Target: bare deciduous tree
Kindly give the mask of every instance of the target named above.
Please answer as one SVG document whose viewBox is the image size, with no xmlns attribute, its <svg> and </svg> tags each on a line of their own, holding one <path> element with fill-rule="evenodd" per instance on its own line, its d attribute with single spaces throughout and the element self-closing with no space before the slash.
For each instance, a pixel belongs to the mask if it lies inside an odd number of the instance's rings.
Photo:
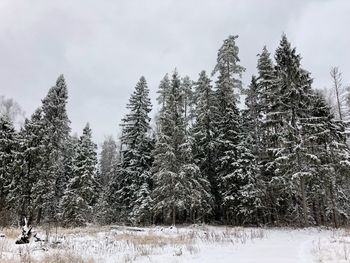
<svg viewBox="0 0 350 263">
<path fill-rule="evenodd" d="M 350 122 L 350 87 L 343 86 L 343 81 L 342 74 L 338 67 L 331 67 L 330 73 L 332 84 L 331 88 L 323 88 L 322 92 L 329 105 L 331 106 L 332 112 L 338 120 L 346 122 Z"/>
<path fill-rule="evenodd" d="M 0 96 L 0 115 L 4 115 L 8 117 L 12 122 L 16 124 L 21 125 L 24 118 L 25 113 L 24 112 L 18 103 L 11 98 L 7 98 L 3 96 Z"/>
<path fill-rule="evenodd" d="M 345 98 L 345 96 L 343 96 L 345 92 L 345 90 L 342 85 L 342 74 L 339 70 L 338 67 L 332 67 L 330 73 L 333 84 L 333 89 L 335 93 L 336 99 L 336 103 L 338 116 L 341 121 L 343 121 L 342 105 Z"/>
</svg>

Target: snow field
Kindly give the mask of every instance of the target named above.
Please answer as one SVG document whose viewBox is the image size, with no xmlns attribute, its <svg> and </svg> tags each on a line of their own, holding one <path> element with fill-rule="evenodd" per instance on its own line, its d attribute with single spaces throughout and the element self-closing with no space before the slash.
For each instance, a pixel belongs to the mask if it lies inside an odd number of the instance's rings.
<svg viewBox="0 0 350 263">
<path fill-rule="evenodd" d="M 48 238 L 48 242 L 33 242 L 23 245 L 15 245 L 14 242 L 20 231 L 16 229 L 6 229 L 0 230 L 5 236 L 0 238 L 0 263 L 6 263 L 21 262 L 25 263 L 34 262 L 56 263 L 75 262 L 79 263 L 120 262 L 197 262 L 205 263 L 213 262 L 217 263 L 232 262 L 242 263 L 265 262 L 273 263 L 282 262 L 286 263 L 293 262 L 350 262 L 350 233 L 346 230 L 331 230 L 315 228 L 301 229 L 253 228 L 201 226 L 194 225 L 185 227 L 158 227 L 140 228 L 117 226 L 64 229 L 60 228 L 56 230 L 38 229 L 38 236 L 44 239 Z"/>
</svg>

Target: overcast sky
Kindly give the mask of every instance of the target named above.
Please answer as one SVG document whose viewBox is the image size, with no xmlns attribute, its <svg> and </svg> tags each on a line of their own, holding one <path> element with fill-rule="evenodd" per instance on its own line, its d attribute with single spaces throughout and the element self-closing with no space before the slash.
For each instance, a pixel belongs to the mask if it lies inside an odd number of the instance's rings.
<svg viewBox="0 0 350 263">
<path fill-rule="evenodd" d="M 311 72 L 314 79 L 314 87 L 322 88 L 330 85 L 329 70 L 331 66 L 340 66 L 345 83 L 350 83 L 350 0 L 200 0 L 196 1 L 184 0 L 123 0 L 65 0 L 61 1 L 33 0 L 0 0 L 0 94 L 15 99 L 25 111 L 28 118 L 40 104 L 42 99 L 61 73 L 65 75 L 69 92 L 68 112 L 73 132 L 80 133 L 86 122 L 90 122 L 96 142 L 101 143 L 106 135 L 112 134 L 117 137 L 121 117 L 125 114 L 125 106 L 140 76 L 144 75 L 151 90 L 153 102 L 159 82 L 166 72 L 170 72 L 176 67 L 181 75 L 188 75 L 195 80 L 202 69 L 211 72 L 215 64 L 217 51 L 226 37 L 231 34 L 238 35 L 241 63 L 247 70 L 243 77 L 244 85 L 248 84 L 251 75 L 255 73 L 257 55 L 265 44 L 272 53 L 277 46 L 282 33 L 286 33 L 288 38 L 301 54 L 303 67 Z"/>
</svg>

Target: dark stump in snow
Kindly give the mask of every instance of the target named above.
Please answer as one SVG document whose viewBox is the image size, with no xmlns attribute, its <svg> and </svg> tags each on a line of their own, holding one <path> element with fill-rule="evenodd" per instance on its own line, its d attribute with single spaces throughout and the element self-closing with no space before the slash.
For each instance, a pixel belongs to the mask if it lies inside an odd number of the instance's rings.
<svg viewBox="0 0 350 263">
<path fill-rule="evenodd" d="M 22 228 L 22 233 L 16 241 L 15 243 L 18 244 L 26 244 L 30 242 L 30 239 L 32 235 L 32 227 L 28 227 L 27 221 L 25 218 L 25 224 Z"/>
</svg>

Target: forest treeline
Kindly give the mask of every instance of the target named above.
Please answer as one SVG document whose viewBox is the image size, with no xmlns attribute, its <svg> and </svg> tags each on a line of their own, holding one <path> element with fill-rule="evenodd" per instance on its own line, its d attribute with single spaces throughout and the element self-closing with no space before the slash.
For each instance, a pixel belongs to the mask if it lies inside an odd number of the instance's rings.
<svg viewBox="0 0 350 263">
<path fill-rule="evenodd" d="M 18 131 L 7 114 L 1 114 L 0 123 L 0 225 L 15 224 L 25 216 L 33 224 L 53 224 L 65 226 L 83 226 L 89 223 L 108 224 L 117 223 L 139 225 L 193 223 L 208 223 L 238 225 L 290 225 L 295 226 L 328 225 L 336 227 L 347 224 L 350 211 L 350 152 L 347 144 L 346 121 L 336 115 L 326 97 L 320 92 L 312 88 L 312 79 L 310 73 L 301 67 L 301 57 L 283 35 L 273 57 L 264 46 L 257 58 L 257 75 L 252 77 L 249 87 L 243 87 L 241 78 L 245 68 L 240 64 L 239 49 L 236 43 L 237 36 L 229 36 L 218 51 L 216 64 L 212 72 L 201 71 L 196 81 L 180 76 L 177 70 L 164 76 L 159 85 L 155 120 L 151 121 L 150 114 L 152 107 L 146 79 L 141 76 L 127 104 L 128 112 L 122 120 L 120 141 L 115 142 L 111 136 L 104 140 L 98 161 L 96 144 L 92 141 L 92 130 L 87 123 L 80 137 L 71 135 L 70 123 L 66 108 L 68 97 L 67 85 L 62 74 L 50 90 L 40 106 Z M 238 106 L 241 97 L 244 101 L 245 107 Z M 334 75 L 337 81 L 338 70 Z"/>
</svg>

